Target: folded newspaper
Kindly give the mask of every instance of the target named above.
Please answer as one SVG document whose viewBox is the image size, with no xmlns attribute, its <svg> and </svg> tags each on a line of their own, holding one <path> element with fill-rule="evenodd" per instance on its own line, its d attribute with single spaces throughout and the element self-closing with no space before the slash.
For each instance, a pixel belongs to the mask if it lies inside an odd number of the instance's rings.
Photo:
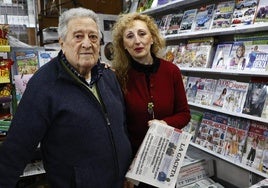
<svg viewBox="0 0 268 188">
<path fill-rule="evenodd" d="M 174 188 L 176 184 L 177 178 L 185 155 L 191 139 L 191 134 L 188 133 L 157 121 L 154 121 L 148 130 L 144 139 L 125 177 L 137 185 L 140 181 L 160 188 Z"/>
</svg>

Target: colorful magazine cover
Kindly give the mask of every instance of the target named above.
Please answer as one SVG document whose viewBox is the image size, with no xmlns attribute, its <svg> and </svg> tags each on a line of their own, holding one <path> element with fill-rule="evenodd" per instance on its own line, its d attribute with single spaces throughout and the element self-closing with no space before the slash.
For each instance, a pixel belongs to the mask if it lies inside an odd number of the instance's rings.
<svg viewBox="0 0 268 188">
<path fill-rule="evenodd" d="M 224 144 L 224 150 L 223 155 L 228 158 L 232 161 L 241 163 L 242 162 L 242 158 L 245 148 L 246 141 L 250 125 L 250 120 L 238 117 L 234 117 L 232 116 L 228 118 L 228 125 L 225 139 Z"/>
<path fill-rule="evenodd" d="M 261 170 L 261 164 L 263 156 L 264 149 L 267 148 L 268 132 L 267 126 L 263 123 L 262 123 L 255 121 L 251 121 L 250 127 L 249 130 L 245 147 L 245 151 L 242 158 L 242 164 L 248 165 L 249 166 L 257 170 Z"/>
<path fill-rule="evenodd" d="M 32 74 L 36 72 L 38 68 L 38 50 L 31 48 L 14 48 L 13 51 L 14 63 L 15 67 L 15 74 L 23 75 L 24 74 Z"/>
<path fill-rule="evenodd" d="M 220 28 L 226 28 L 230 27 L 233 13 L 234 9 L 235 3 L 234 1 L 226 1 L 224 2 L 219 2 L 216 6 L 214 13 L 213 18 L 211 29 Z"/>
<path fill-rule="evenodd" d="M 233 43 L 221 43 L 217 45 L 215 54 L 213 60 L 212 66 L 210 66 L 214 69 L 227 69 L 228 61 L 232 47 Z"/>
<path fill-rule="evenodd" d="M 244 103 L 246 99 L 246 97 L 248 90 L 249 83 L 236 81 L 231 83 L 230 83 L 227 88 L 226 96 L 225 96 L 222 108 L 229 112 L 241 113 L 243 108 Z"/>
<path fill-rule="evenodd" d="M 39 68 L 48 62 L 52 59 L 57 56 L 59 51 L 49 51 L 41 50 L 39 51 L 38 52 L 38 56 Z"/>
<path fill-rule="evenodd" d="M 268 65 L 268 44 L 260 44 L 265 42 L 263 41 L 265 40 L 256 40 L 251 42 L 253 43 L 251 44 L 246 45 L 246 63 L 245 70 L 252 71 L 266 71 L 266 69 Z"/>
<path fill-rule="evenodd" d="M 259 3 L 256 15 L 255 16 L 254 24 L 256 24 L 268 22 L 268 1 L 266 0 L 259 0 Z"/>
<path fill-rule="evenodd" d="M 188 77 L 188 79 L 187 86 L 185 90 L 186 90 L 186 94 L 188 102 L 194 102 L 195 100 L 195 99 L 199 85 L 199 84 L 201 80 L 201 78 L 199 77 L 193 77 L 192 76 Z"/>
<path fill-rule="evenodd" d="M 242 113 L 247 114 L 254 116 L 261 117 L 264 107 L 265 101 L 267 97 L 268 93 L 268 84 L 266 83 L 250 82 L 249 85 L 246 97 L 246 101 L 245 99 L 243 110 Z"/>
<path fill-rule="evenodd" d="M 17 105 L 19 103 L 26 88 L 28 82 L 32 76 L 34 74 L 25 74 L 23 75 L 14 75 L 14 81 L 16 92 Z"/>
<path fill-rule="evenodd" d="M 183 13 L 174 13 L 176 14 L 172 14 L 172 16 L 167 30 L 166 35 L 178 34 L 180 29 L 180 25 L 183 17 Z"/>
<path fill-rule="evenodd" d="M 250 25 L 254 23 L 255 15 L 256 14 L 259 1 L 260 0 L 252 0 L 248 1 L 249 0 L 245 1 L 236 1 L 235 6 L 235 8 L 233 14 L 232 22 L 231 26 L 234 27 L 240 26 L 243 25 Z"/>
<path fill-rule="evenodd" d="M 192 9 L 184 11 L 183 17 L 181 23 L 180 28 L 180 32 L 184 32 L 191 31 L 193 27 L 194 21 L 197 13 L 197 9 Z"/>
<path fill-rule="evenodd" d="M 215 4 L 208 4 L 210 5 L 205 5 L 200 7 L 197 11 L 195 19 L 194 26 L 193 26 L 195 31 L 203 30 L 207 30 L 210 29 L 214 11 Z"/>
<path fill-rule="evenodd" d="M 198 86 L 197 93 L 195 99 L 195 103 L 198 104 L 205 105 L 209 106 L 211 103 L 216 87 L 217 83 L 217 79 L 201 78 L 199 84 L 199 88 Z"/>
</svg>

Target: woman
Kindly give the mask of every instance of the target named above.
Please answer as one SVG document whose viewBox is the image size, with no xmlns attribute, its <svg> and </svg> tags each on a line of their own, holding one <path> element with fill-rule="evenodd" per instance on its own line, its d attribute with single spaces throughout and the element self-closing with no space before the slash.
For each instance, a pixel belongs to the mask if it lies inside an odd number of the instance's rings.
<svg viewBox="0 0 268 188">
<path fill-rule="evenodd" d="M 127 123 L 129 131 L 131 143 L 135 154 L 143 140 L 151 120 L 157 120 L 177 128 L 183 128 L 190 121 L 190 112 L 187 101 L 184 87 L 180 70 L 177 66 L 160 58 L 160 51 L 165 48 L 165 41 L 161 36 L 157 27 L 153 19 L 147 15 L 137 13 L 121 14 L 113 28 L 114 59 L 112 65 L 115 70 L 125 96 L 127 115 Z M 138 187 L 145 187 L 145 185 L 141 185 Z"/>
</svg>

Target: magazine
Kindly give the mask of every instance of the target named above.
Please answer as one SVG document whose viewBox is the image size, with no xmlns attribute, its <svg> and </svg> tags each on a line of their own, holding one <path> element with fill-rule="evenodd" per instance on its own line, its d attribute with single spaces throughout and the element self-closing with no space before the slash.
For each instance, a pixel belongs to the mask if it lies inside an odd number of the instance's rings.
<svg viewBox="0 0 268 188">
<path fill-rule="evenodd" d="M 248 133 L 248 132 L 250 125 L 250 120 L 244 119 L 245 118 L 233 117 L 229 117 L 228 121 L 228 125 L 224 144 L 224 155 L 232 161 L 241 163 L 242 162 L 242 158 L 245 148 L 246 140 Z"/>
<path fill-rule="evenodd" d="M 194 29 L 196 31 L 202 30 L 206 30 L 210 29 L 211 25 L 212 17 L 214 12 L 214 8 L 215 4 L 208 4 L 210 5 L 205 5 L 200 7 L 197 12 L 195 20 Z"/>
<path fill-rule="evenodd" d="M 262 112 L 263 112 L 265 101 L 267 97 L 268 93 L 267 89 L 268 87 L 267 83 L 250 82 L 249 84 L 248 91 L 246 97 L 246 101 L 245 99 L 244 106 L 242 112 L 242 113 L 251 115 L 261 117 Z"/>
<path fill-rule="evenodd" d="M 198 86 L 197 93 L 195 99 L 195 103 L 198 104 L 206 105 L 210 105 L 216 88 L 217 83 L 217 79 L 215 79 L 201 78 L 199 84 L 199 88 Z"/>
<path fill-rule="evenodd" d="M 38 50 L 33 48 L 15 48 L 13 49 L 13 53 L 15 68 L 15 74 L 20 74 L 18 75 L 27 74 L 32 74 L 36 72 L 38 68 Z"/>
<path fill-rule="evenodd" d="M 134 183 L 141 182 L 155 186 L 161 188 L 174 188 L 176 184 L 179 172 L 186 154 L 186 151 L 189 145 L 191 137 L 191 134 L 182 131 L 173 127 L 154 121 L 152 125 L 150 126 L 142 143 L 125 177 Z"/>
<path fill-rule="evenodd" d="M 57 56 L 59 51 L 50 51 L 40 50 L 39 49 L 38 54 L 39 68 L 48 62 L 52 59 Z"/>
<path fill-rule="evenodd" d="M 189 76 L 188 79 L 187 85 L 185 89 L 186 90 L 186 94 L 188 102 L 194 102 L 195 100 L 195 99 L 201 78 L 199 77 L 195 77 Z"/>
<path fill-rule="evenodd" d="M 233 13 L 234 9 L 235 2 L 233 1 L 227 1 L 223 2 L 219 2 L 216 6 L 216 8 L 214 12 L 212 24 L 211 29 L 220 28 L 226 28 L 230 27 Z"/>
<path fill-rule="evenodd" d="M 14 75 L 14 81 L 16 93 L 16 96 L 17 104 L 19 103 L 26 88 L 28 82 L 32 76 L 34 74 L 26 74 L 24 75 Z"/>
<path fill-rule="evenodd" d="M 190 31 L 192 30 L 194 21 L 196 16 L 197 10 L 198 9 L 192 9 L 184 11 L 183 17 L 181 23 L 180 28 L 180 32 L 185 32 Z"/>
<path fill-rule="evenodd" d="M 259 0 L 253 0 L 251 1 L 236 1 L 235 6 L 234 13 L 233 11 L 232 25 L 230 26 L 235 27 L 243 25 L 248 25 L 253 24 L 256 12 L 258 5 Z"/>
<path fill-rule="evenodd" d="M 195 136 L 195 134 L 201 122 L 203 115 L 203 113 L 198 111 L 191 110 L 191 117 L 190 122 L 181 130 L 188 132 L 192 135 L 192 139 L 194 142 Z"/>
<path fill-rule="evenodd" d="M 220 43 L 219 45 L 218 43 L 216 50 L 213 61 L 212 66 L 213 69 L 227 69 L 228 60 L 232 47 L 233 43 Z"/>
<path fill-rule="evenodd" d="M 183 14 L 184 13 L 175 13 L 177 14 L 172 14 L 172 16 L 167 30 L 166 35 L 177 34 L 179 33 L 180 25 L 182 20 Z"/>
<path fill-rule="evenodd" d="M 254 24 L 257 24 L 255 23 L 260 24 L 266 22 L 268 22 L 268 1 L 266 0 L 259 0 L 259 3 L 257 11 L 255 17 Z"/>
<path fill-rule="evenodd" d="M 267 126 L 263 123 L 262 123 L 255 121 L 251 121 L 250 127 L 249 130 L 245 147 L 245 151 L 242 158 L 242 163 L 251 167 L 255 169 L 260 171 L 262 167 L 261 168 L 261 164 L 263 156 L 264 149 L 267 149 L 268 131 Z"/>
</svg>

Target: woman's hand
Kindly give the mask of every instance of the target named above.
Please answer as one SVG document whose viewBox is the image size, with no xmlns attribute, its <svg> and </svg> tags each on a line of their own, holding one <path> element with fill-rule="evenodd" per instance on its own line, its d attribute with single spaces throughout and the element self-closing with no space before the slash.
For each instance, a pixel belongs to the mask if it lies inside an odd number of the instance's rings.
<svg viewBox="0 0 268 188">
<path fill-rule="evenodd" d="M 122 188 L 134 188 L 134 184 L 130 181 L 129 180 L 125 180 L 124 183 L 124 187 Z"/>
<path fill-rule="evenodd" d="M 154 119 L 149 121 L 148 122 L 148 126 L 150 126 L 154 123 L 152 122 L 156 122 L 154 121 L 164 124 L 168 124 L 163 120 Z"/>
</svg>

